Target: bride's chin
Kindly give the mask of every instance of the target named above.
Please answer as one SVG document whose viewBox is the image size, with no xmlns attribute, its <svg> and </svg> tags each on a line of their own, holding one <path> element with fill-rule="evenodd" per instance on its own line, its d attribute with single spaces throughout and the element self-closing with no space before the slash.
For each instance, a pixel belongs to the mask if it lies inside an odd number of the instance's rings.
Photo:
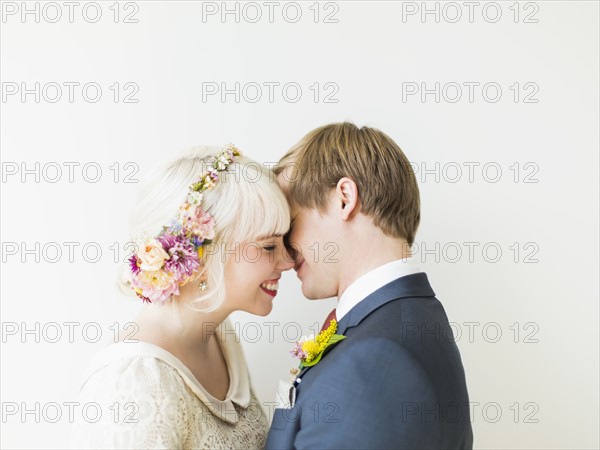
<svg viewBox="0 0 600 450">
<path fill-rule="evenodd" d="M 263 302 L 257 307 L 255 312 L 252 312 L 256 315 L 259 316 L 264 317 L 268 315 L 272 312 L 273 306 L 273 304 L 271 300 L 267 305 Z"/>
<path fill-rule="evenodd" d="M 265 317 L 269 315 L 272 311 L 273 307 L 271 304 L 268 308 L 265 308 L 257 314 L 256 315 L 263 317 Z"/>
</svg>

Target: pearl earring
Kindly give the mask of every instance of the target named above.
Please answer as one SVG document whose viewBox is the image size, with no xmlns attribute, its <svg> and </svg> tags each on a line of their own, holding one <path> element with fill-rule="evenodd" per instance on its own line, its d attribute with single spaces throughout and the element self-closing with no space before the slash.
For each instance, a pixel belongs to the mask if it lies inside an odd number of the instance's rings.
<svg viewBox="0 0 600 450">
<path fill-rule="evenodd" d="M 207 283 L 205 279 L 202 279 L 199 284 L 199 286 L 198 286 L 200 291 L 204 291 L 207 290 Z"/>
</svg>

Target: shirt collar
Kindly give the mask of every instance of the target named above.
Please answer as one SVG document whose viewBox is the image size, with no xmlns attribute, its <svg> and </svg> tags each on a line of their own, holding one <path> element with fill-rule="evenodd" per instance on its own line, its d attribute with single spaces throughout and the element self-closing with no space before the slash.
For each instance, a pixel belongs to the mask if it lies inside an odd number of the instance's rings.
<svg viewBox="0 0 600 450">
<path fill-rule="evenodd" d="M 349 285 L 339 298 L 338 304 L 336 310 L 336 317 L 338 322 L 356 305 L 370 294 L 394 280 L 398 278 L 420 272 L 422 272 L 414 257 L 411 257 L 403 259 L 395 260 L 378 267 L 368 272 L 357 279 Z"/>
</svg>

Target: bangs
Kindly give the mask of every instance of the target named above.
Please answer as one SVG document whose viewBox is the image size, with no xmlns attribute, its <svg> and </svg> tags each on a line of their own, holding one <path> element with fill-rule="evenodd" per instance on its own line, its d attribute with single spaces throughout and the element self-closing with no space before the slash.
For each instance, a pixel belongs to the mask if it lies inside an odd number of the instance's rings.
<svg viewBox="0 0 600 450">
<path fill-rule="evenodd" d="M 227 171 L 227 175 L 216 185 L 214 202 L 205 197 L 211 204 L 209 209 L 215 218 L 217 232 L 222 235 L 220 239 L 229 242 L 239 242 L 252 241 L 274 235 L 283 235 L 288 232 L 290 225 L 290 210 L 286 199 L 275 178 L 266 167 L 246 158 L 242 157 Z"/>
<path fill-rule="evenodd" d="M 266 182 L 248 183 L 239 187 L 245 192 L 240 193 L 243 199 L 239 205 L 239 221 L 233 225 L 235 240 L 242 241 L 248 240 L 253 241 L 275 235 L 283 235 L 288 232 L 290 225 L 290 213 L 287 201 L 276 182 L 266 179 Z"/>
</svg>

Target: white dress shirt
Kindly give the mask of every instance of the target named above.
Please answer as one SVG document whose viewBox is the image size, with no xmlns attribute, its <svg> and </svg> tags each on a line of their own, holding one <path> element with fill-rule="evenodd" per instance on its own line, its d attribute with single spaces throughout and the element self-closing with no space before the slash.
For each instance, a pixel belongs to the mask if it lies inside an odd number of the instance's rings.
<svg viewBox="0 0 600 450">
<path fill-rule="evenodd" d="M 395 279 L 412 274 L 422 272 L 414 257 L 397 260 L 387 263 L 372 270 L 361 276 L 348 286 L 339 298 L 338 304 L 336 310 L 336 317 L 338 322 L 355 306 L 362 300 L 372 293 Z"/>
</svg>

